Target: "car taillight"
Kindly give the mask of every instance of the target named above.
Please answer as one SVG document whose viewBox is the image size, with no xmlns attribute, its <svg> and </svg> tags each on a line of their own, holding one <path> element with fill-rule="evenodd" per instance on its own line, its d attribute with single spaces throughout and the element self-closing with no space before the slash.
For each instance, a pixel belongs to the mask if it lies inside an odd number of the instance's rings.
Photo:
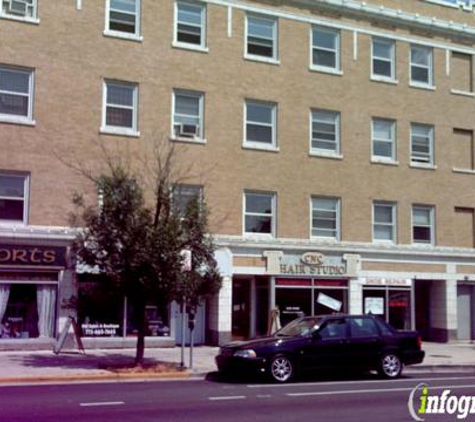
<svg viewBox="0 0 475 422">
<path fill-rule="evenodd" d="M 422 347 L 422 340 L 420 336 L 418 336 L 417 339 L 417 345 L 420 350 Z"/>
</svg>

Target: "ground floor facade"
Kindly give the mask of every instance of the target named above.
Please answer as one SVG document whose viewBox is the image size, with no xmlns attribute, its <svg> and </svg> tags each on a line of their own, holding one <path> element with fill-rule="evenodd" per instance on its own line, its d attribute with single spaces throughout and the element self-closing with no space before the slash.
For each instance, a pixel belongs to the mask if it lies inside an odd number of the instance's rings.
<svg viewBox="0 0 475 422">
<path fill-rule="evenodd" d="M 338 313 L 370 313 L 378 315 L 399 329 L 416 329 L 427 341 L 475 340 L 475 251 L 468 249 L 431 248 L 381 245 L 324 244 L 285 240 L 274 242 L 269 240 L 216 237 L 218 248 L 215 254 L 223 278 L 222 289 L 214 298 L 203 302 L 197 311 L 193 340 L 195 344 L 223 344 L 229 341 L 263 335 L 299 316 Z M 91 269 L 78 266 L 70 254 L 73 233 L 67 229 L 26 228 L 0 237 L 0 350 L 52 348 L 70 316 L 77 321 L 85 348 L 135 347 L 137 333 L 137 319 L 132 304 L 112 286 L 106 289 L 100 275 Z M 182 342 L 182 325 L 186 325 L 184 342 L 191 342 L 186 313 L 182 314 L 177 304 L 155 301 L 147 304 L 148 329 L 146 343 L 147 347 L 173 346 Z"/>
</svg>

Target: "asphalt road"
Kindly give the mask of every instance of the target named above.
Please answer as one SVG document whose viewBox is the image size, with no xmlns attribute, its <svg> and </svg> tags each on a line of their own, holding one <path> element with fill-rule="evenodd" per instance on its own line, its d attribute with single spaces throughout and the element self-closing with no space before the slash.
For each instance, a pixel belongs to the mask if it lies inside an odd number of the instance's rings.
<svg viewBox="0 0 475 422">
<path fill-rule="evenodd" d="M 371 376 L 354 379 L 319 379 L 285 385 L 258 383 L 229 382 L 217 379 L 180 381 L 88 383 L 45 385 L 6 386 L 0 387 L 0 422 L 40 422 L 44 421 L 65 422 L 83 421 L 88 422 L 106 422 L 191 421 L 195 422 L 226 421 L 327 421 L 412 421 L 407 405 L 410 391 L 421 382 L 427 383 L 432 394 L 440 393 L 445 389 L 450 389 L 453 395 L 466 395 L 475 396 L 475 374 L 413 374 L 398 380 L 383 381 Z M 457 421 L 456 415 L 425 415 L 425 421 Z M 475 419 L 475 414 L 467 416 L 467 420 Z"/>
</svg>

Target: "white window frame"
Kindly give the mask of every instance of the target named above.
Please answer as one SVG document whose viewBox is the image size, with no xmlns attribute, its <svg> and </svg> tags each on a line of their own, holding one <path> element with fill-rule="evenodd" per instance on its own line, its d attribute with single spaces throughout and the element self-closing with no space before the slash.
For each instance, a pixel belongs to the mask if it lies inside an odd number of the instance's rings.
<svg viewBox="0 0 475 422">
<path fill-rule="evenodd" d="M 121 38 L 134 41 L 143 41 L 143 37 L 141 35 L 141 6 L 142 0 L 136 0 L 135 7 L 135 32 L 131 33 L 110 29 L 110 20 L 111 4 L 111 0 L 106 0 L 105 19 L 105 26 L 104 35 L 114 37 Z M 125 12 L 121 11 L 121 13 L 129 13 Z"/>
<path fill-rule="evenodd" d="M 392 244 L 397 243 L 397 206 L 394 202 L 378 201 L 374 201 L 372 209 L 372 236 L 373 242 L 378 243 L 390 243 Z M 385 207 L 391 209 L 391 223 L 376 222 L 375 218 L 376 216 L 376 207 Z M 391 239 L 376 239 L 376 226 L 383 226 L 391 228 Z"/>
<path fill-rule="evenodd" d="M 4 12 L 3 9 L 5 3 L 11 3 L 12 0 L 7 0 L 0 0 L 0 18 L 13 20 L 26 23 L 39 24 L 40 22 L 37 15 L 38 11 L 38 0 L 33 0 L 31 5 L 25 6 L 31 10 L 31 16 L 24 15 L 12 13 Z M 20 3 L 26 3 L 24 2 L 20 0 Z M 19 0 L 13 0 L 14 2 Z"/>
<path fill-rule="evenodd" d="M 411 44 L 409 50 L 409 74 L 410 86 L 418 88 L 422 88 L 426 89 L 435 90 L 434 81 L 434 49 L 431 47 L 419 45 Z M 418 49 L 424 51 L 428 54 L 428 65 L 426 66 L 412 63 L 412 49 Z M 422 68 L 428 70 L 428 81 L 426 82 L 416 81 L 412 79 L 412 67 Z"/>
<path fill-rule="evenodd" d="M 455 0 L 455 3 L 449 0 L 450 1 L 444 0 L 424 0 L 424 1 L 442 6 L 450 7 L 455 9 L 459 9 L 461 8 L 466 11 L 472 11 L 474 7 L 475 3 L 475 1 L 473 0 Z"/>
<path fill-rule="evenodd" d="M 410 130 L 410 164 L 412 167 L 431 168 L 436 168 L 435 163 L 434 140 L 435 134 L 434 136 L 435 129 L 433 125 L 417 123 L 411 123 Z M 427 155 L 427 160 L 423 160 L 421 157 L 417 158 L 413 155 L 413 130 L 415 126 L 428 129 L 428 142 L 429 152 Z"/>
<path fill-rule="evenodd" d="M 10 177 L 16 177 L 24 179 L 23 208 L 23 217 L 22 221 L 16 220 L 8 220 L 0 219 L 0 224 L 19 225 L 28 225 L 29 207 L 29 194 L 30 186 L 29 188 L 30 180 L 30 176 L 27 174 L 10 173 L 8 172 L 0 171 L 0 175 Z M 19 201 L 19 199 L 15 197 L 8 197 L 0 197 L 0 199 L 16 200 Z"/>
<path fill-rule="evenodd" d="M 435 245 L 435 207 L 428 205 L 413 205 L 411 212 L 411 235 L 412 243 L 416 245 L 431 245 L 431 246 Z M 429 220 L 430 218 L 429 226 L 419 226 L 422 227 L 430 227 L 430 238 L 429 242 L 417 241 L 414 238 L 414 211 L 417 209 L 422 210 L 429 211 Z"/>
<path fill-rule="evenodd" d="M 382 163 L 397 164 L 396 151 L 396 120 L 386 118 L 374 117 L 371 120 L 371 158 L 371 162 Z M 391 136 L 390 140 L 383 138 L 376 138 L 375 134 L 374 125 L 376 121 L 388 122 L 391 126 Z M 391 146 L 391 157 L 380 156 L 375 154 L 375 141 L 389 143 Z"/>
<path fill-rule="evenodd" d="M 277 104 L 272 102 L 249 99 L 244 100 L 244 109 L 243 113 L 244 117 L 244 125 L 243 131 L 244 135 L 243 140 L 243 147 L 253 149 L 273 151 L 278 151 L 277 140 Z M 255 104 L 263 106 L 267 106 L 272 109 L 272 121 L 270 124 L 259 122 L 254 122 L 252 121 L 248 122 L 247 117 L 247 104 Z M 259 126 L 268 127 L 272 128 L 272 142 L 271 144 L 260 142 L 247 140 L 247 123 Z"/>
<path fill-rule="evenodd" d="M 185 210 L 183 209 L 179 209 L 174 202 L 176 197 L 180 200 L 180 194 L 182 191 L 182 189 L 196 189 L 197 193 L 198 200 L 201 208 L 203 202 L 204 194 L 202 185 L 183 183 L 185 184 L 178 184 L 172 187 L 172 205 L 175 210 L 178 211 L 181 216 L 180 219 L 182 220 L 185 218 L 183 217 Z"/>
<path fill-rule="evenodd" d="M 25 97 L 28 97 L 28 106 L 27 115 L 25 116 L 10 114 L 0 114 L 0 122 L 23 124 L 24 125 L 29 125 L 31 126 L 36 124 L 33 118 L 34 89 L 35 71 L 31 69 L 22 68 L 18 67 L 6 66 L 0 65 L 0 70 L 4 70 L 26 74 L 28 75 L 29 81 L 28 94 L 13 91 L 1 90 L 0 88 L 0 93 L 4 93 L 14 95 Z"/>
<path fill-rule="evenodd" d="M 329 28 L 316 25 L 312 25 L 310 28 L 310 69 L 312 70 L 335 74 L 339 75 L 343 75 L 341 68 L 341 31 L 338 29 Z M 313 54 L 314 50 L 319 50 L 329 52 L 333 52 L 335 55 L 335 67 L 321 65 L 313 63 Z M 316 46 L 315 43 L 314 30 L 327 33 L 335 36 L 335 42 L 336 48 L 332 49 Z"/>
<path fill-rule="evenodd" d="M 102 122 L 100 132 L 105 134 L 125 136 L 135 137 L 139 137 L 140 133 L 138 130 L 138 84 L 135 83 L 113 80 L 104 80 L 103 85 Z M 110 126 L 106 124 L 107 108 L 109 104 L 107 104 L 107 94 L 108 84 L 113 85 L 128 87 L 133 89 L 133 104 L 131 107 L 117 104 L 110 104 L 114 107 L 119 108 L 129 109 L 133 111 L 132 118 L 132 127 L 128 128 L 119 126 Z"/>
<path fill-rule="evenodd" d="M 172 93 L 172 107 L 171 132 L 170 139 L 177 141 L 197 143 L 206 143 L 206 140 L 204 136 L 204 93 L 198 91 L 194 91 L 179 89 L 174 89 Z M 177 136 L 175 134 L 175 115 L 176 95 L 180 95 L 196 99 L 197 98 L 199 102 L 199 134 L 193 137 Z"/>
<path fill-rule="evenodd" d="M 250 13 L 252 14 L 246 14 L 245 19 L 244 53 L 245 51 L 244 58 L 247 59 L 269 63 L 274 64 L 279 64 L 278 55 L 278 19 L 267 16 L 260 15 Z M 248 52 L 248 33 L 249 19 L 259 19 L 265 21 L 272 22 L 272 45 L 273 53 L 272 57 L 264 56 L 253 54 Z"/>
<path fill-rule="evenodd" d="M 341 241 L 341 198 L 335 197 L 320 196 L 316 195 L 312 195 L 310 198 L 310 239 L 323 239 L 337 241 Z M 335 232 L 335 236 L 330 236 L 314 235 L 313 233 L 314 229 L 313 222 L 314 200 L 330 200 L 335 201 L 335 219 L 336 217 L 335 225 L 336 227 Z"/>
<path fill-rule="evenodd" d="M 173 41 L 172 45 L 176 47 L 199 51 L 204 52 L 208 52 L 207 43 L 207 9 L 206 4 L 196 1 L 176 0 L 174 4 L 174 18 Z M 201 23 L 200 28 L 201 32 L 200 37 L 200 44 L 189 43 L 178 40 L 178 12 L 180 3 L 181 4 L 201 7 Z"/>
<path fill-rule="evenodd" d="M 396 74 L 396 43 L 394 40 L 385 38 L 377 37 L 372 37 L 371 44 L 371 80 L 379 81 L 384 82 L 397 83 Z M 390 75 L 388 76 L 374 73 L 374 60 L 384 61 L 390 63 Z M 383 57 L 379 57 L 375 55 L 374 48 L 374 43 L 377 42 L 388 45 L 390 49 L 390 59 Z"/>
<path fill-rule="evenodd" d="M 341 150 L 341 113 L 336 111 L 317 108 L 311 108 L 309 116 L 310 121 L 309 126 L 309 154 L 313 156 L 322 157 L 335 158 L 342 159 Z M 313 148 L 312 144 L 313 138 L 313 124 L 314 120 L 313 115 L 314 112 L 321 112 L 335 115 L 334 116 L 335 130 L 335 149 L 334 151 L 326 149 Z"/>
<path fill-rule="evenodd" d="M 262 237 L 271 238 L 275 237 L 276 231 L 276 193 L 263 191 L 245 190 L 243 194 L 243 213 L 242 226 L 243 236 L 248 237 Z M 264 233 L 246 232 L 246 215 L 254 216 L 269 217 L 269 214 L 253 213 L 246 213 L 246 205 L 247 201 L 246 194 L 255 195 L 259 195 L 271 197 L 271 233 Z"/>
</svg>

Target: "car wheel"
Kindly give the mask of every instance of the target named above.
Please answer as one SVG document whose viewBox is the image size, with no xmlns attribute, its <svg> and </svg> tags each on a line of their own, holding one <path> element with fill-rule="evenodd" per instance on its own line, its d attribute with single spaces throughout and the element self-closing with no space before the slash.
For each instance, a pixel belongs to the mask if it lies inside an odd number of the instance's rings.
<svg viewBox="0 0 475 422">
<path fill-rule="evenodd" d="M 284 383 L 292 380 L 295 374 L 295 367 L 292 361 L 288 357 L 283 355 L 279 355 L 272 358 L 270 365 L 270 374 L 273 380 L 280 383 Z"/>
<path fill-rule="evenodd" d="M 392 379 L 397 378 L 401 375 L 402 370 L 403 366 L 401 361 L 399 357 L 395 354 L 391 353 L 387 353 L 382 356 L 380 364 L 379 372 L 383 377 Z"/>
</svg>

